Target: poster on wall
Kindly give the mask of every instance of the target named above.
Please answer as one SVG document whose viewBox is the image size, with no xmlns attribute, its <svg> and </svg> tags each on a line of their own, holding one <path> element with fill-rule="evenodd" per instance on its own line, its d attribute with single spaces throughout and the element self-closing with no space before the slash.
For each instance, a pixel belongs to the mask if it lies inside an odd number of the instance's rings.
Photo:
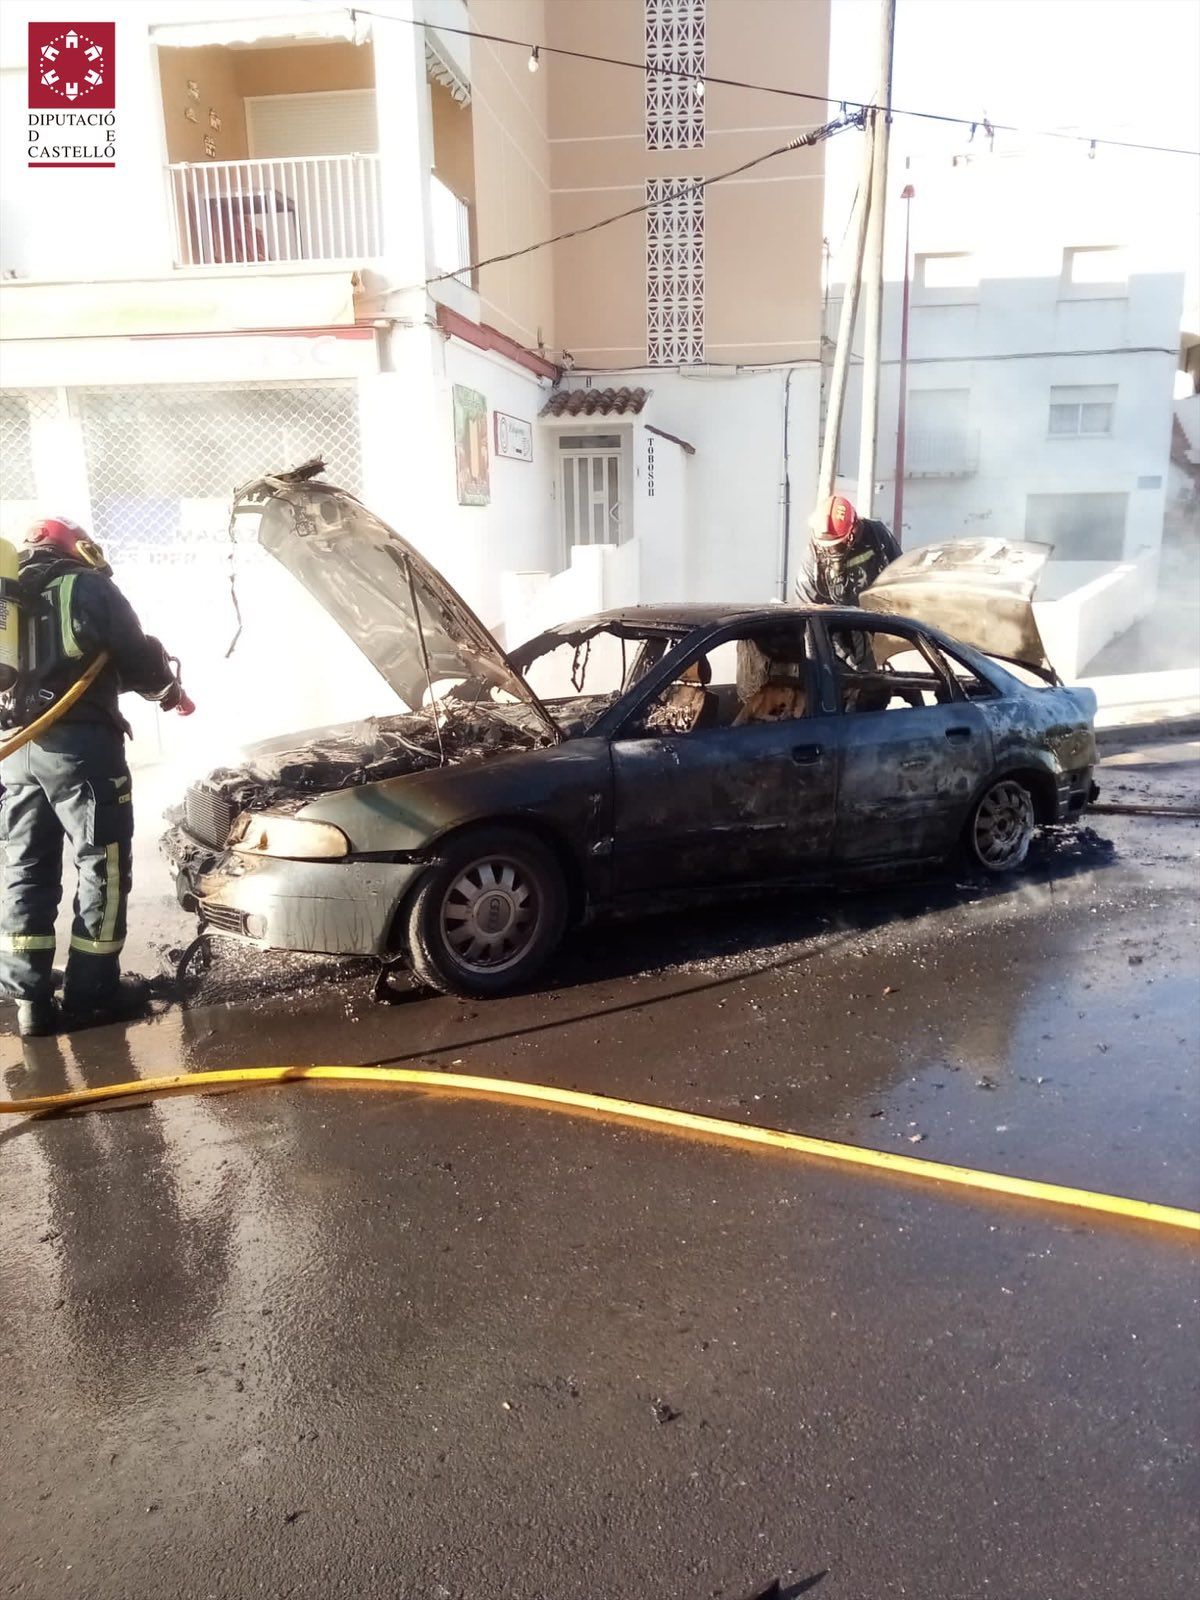
<svg viewBox="0 0 1200 1600">
<path fill-rule="evenodd" d="M 487 418 L 487 404 L 484 396 L 477 391 L 460 385 L 453 385 L 453 412 L 458 500 L 460 505 L 483 506 L 490 503 L 490 487 Z"/>
<path fill-rule="evenodd" d="M 530 422 L 496 410 L 494 414 L 494 439 L 496 457 L 532 462 L 533 444 L 533 434 Z"/>
</svg>

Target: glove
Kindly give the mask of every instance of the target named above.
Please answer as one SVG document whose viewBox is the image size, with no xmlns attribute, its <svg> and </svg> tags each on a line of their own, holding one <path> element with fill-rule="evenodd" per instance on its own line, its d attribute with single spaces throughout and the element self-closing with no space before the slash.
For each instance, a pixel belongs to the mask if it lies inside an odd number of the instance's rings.
<svg viewBox="0 0 1200 1600">
<path fill-rule="evenodd" d="M 180 682 L 176 679 L 165 691 L 159 703 L 163 711 L 176 711 L 183 717 L 190 716 L 196 707 L 184 690 Z"/>
</svg>

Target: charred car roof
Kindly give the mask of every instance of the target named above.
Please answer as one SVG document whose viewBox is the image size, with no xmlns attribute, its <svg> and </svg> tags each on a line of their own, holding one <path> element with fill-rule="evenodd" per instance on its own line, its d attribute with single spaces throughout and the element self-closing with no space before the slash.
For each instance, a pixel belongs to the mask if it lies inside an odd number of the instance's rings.
<svg viewBox="0 0 1200 1600">
<path fill-rule="evenodd" d="M 868 613 L 873 626 L 887 620 L 915 624 L 995 658 L 1027 668 L 1038 676 L 1057 682 L 1038 627 L 1034 604 L 1037 587 L 1053 547 L 1033 542 L 992 537 L 956 540 L 920 546 L 899 556 L 860 596 L 861 607 L 771 604 L 660 604 L 619 608 L 550 628 L 537 642 L 556 637 L 570 642 L 602 630 L 675 636 L 749 622 L 767 624 L 782 616 L 819 615 L 829 623 L 863 627 Z M 530 659 L 528 645 L 518 653 L 520 660 Z"/>
</svg>

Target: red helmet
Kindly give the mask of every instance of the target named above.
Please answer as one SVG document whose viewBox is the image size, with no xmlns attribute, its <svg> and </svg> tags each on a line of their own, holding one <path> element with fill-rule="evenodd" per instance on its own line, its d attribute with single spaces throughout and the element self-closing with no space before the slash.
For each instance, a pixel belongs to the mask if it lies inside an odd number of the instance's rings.
<svg viewBox="0 0 1200 1600">
<path fill-rule="evenodd" d="M 103 551 L 89 536 L 86 530 L 70 519 L 62 517 L 40 519 L 29 526 L 25 538 L 26 545 L 31 548 L 50 546 L 63 555 L 98 569 L 106 569 L 107 565 Z"/>
<path fill-rule="evenodd" d="M 852 538 L 859 521 L 855 507 L 845 496 L 836 495 L 831 497 L 826 506 L 826 532 L 829 539 L 844 540 Z"/>
</svg>

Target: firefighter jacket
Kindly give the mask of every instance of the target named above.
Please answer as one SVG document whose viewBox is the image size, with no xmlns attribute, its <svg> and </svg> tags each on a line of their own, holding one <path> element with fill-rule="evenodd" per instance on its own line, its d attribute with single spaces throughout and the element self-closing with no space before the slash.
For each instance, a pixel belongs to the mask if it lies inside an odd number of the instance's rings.
<svg viewBox="0 0 1200 1600">
<path fill-rule="evenodd" d="M 797 580 L 798 599 L 812 603 L 857 606 L 858 597 L 902 551 L 889 528 L 881 521 L 861 518 L 851 539 L 833 545 L 820 544 L 815 540 L 810 543 L 803 570 Z"/>
<path fill-rule="evenodd" d="M 30 643 L 17 700 L 17 719 L 24 724 L 64 693 L 99 652 L 108 651 L 110 661 L 77 704 L 64 714 L 61 725 L 100 723 L 129 731 L 118 709 L 118 695 L 129 690 L 168 706 L 179 690 L 163 644 L 143 632 L 133 608 L 109 575 L 50 550 L 36 548 L 23 556 L 19 580 L 22 609 Z"/>
</svg>

